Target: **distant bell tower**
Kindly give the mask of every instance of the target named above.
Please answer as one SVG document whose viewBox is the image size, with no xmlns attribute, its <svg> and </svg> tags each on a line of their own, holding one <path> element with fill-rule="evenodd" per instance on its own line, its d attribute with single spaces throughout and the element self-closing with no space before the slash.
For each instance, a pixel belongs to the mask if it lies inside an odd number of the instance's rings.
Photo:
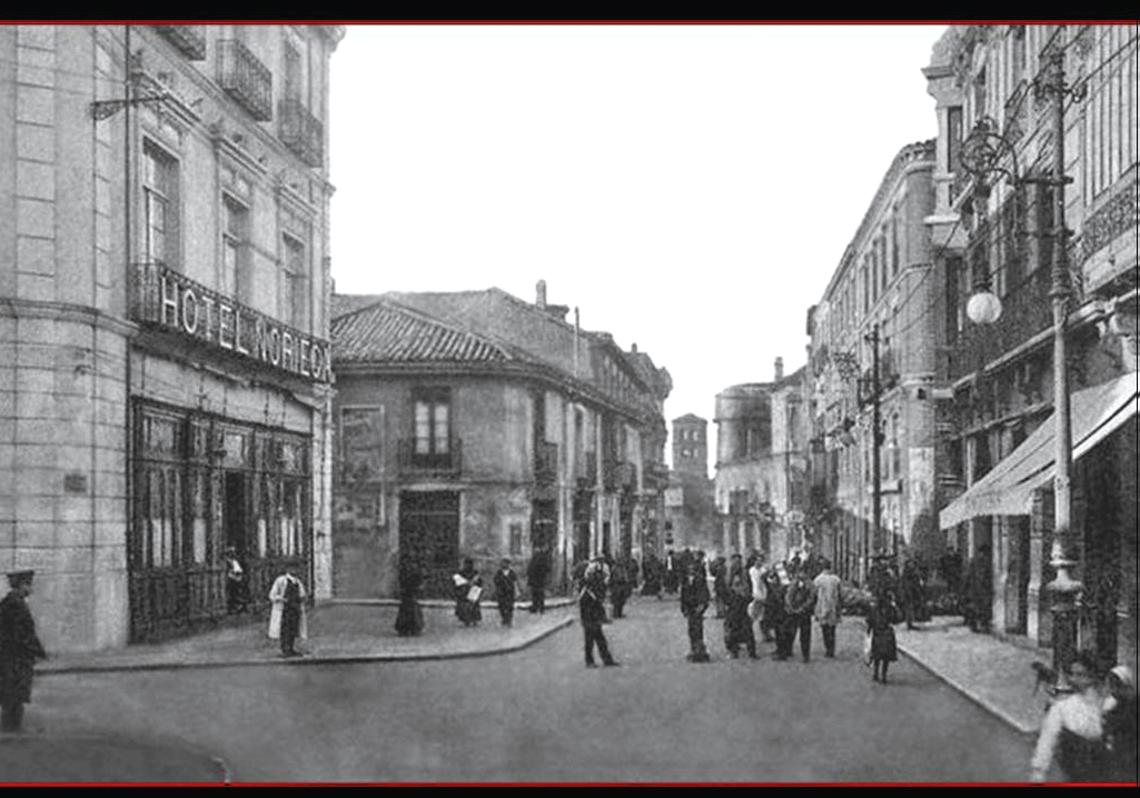
<svg viewBox="0 0 1140 798">
<path fill-rule="evenodd" d="M 708 450 L 707 421 L 691 413 L 673 420 L 672 425 L 672 436 L 673 470 L 678 473 L 696 475 L 708 479 Z"/>
</svg>

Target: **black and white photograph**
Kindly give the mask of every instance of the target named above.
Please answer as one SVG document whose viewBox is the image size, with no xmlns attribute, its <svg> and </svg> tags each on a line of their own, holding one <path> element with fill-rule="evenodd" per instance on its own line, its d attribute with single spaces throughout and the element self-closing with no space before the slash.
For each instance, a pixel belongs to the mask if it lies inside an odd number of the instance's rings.
<svg viewBox="0 0 1140 798">
<path fill-rule="evenodd" d="M 0 581 L 0 783 L 98 785 L 908 785 L 1137 784 L 1140 177 L 1138 20 L 295 20 L 0 20 Z"/>
</svg>

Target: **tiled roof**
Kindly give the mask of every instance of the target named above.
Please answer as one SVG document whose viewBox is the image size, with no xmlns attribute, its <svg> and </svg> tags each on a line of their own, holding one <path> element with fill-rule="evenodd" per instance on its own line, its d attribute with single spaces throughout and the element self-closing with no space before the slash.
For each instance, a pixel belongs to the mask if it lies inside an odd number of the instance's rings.
<svg viewBox="0 0 1140 798">
<path fill-rule="evenodd" d="M 340 362 L 477 362 L 517 360 L 516 356 L 505 346 L 482 336 L 456 328 L 419 312 L 373 296 L 363 309 L 337 316 L 332 323 L 333 357 Z"/>
</svg>

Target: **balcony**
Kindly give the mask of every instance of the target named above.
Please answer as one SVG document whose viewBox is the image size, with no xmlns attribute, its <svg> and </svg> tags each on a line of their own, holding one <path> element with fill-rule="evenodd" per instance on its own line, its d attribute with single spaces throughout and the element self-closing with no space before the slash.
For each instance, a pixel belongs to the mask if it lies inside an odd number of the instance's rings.
<svg viewBox="0 0 1140 798">
<path fill-rule="evenodd" d="M 223 89 L 249 112 L 256 121 L 270 121 L 273 115 L 272 98 L 272 72 L 241 42 L 234 39 L 219 40 L 218 63 L 218 82 Z"/>
<path fill-rule="evenodd" d="M 411 474 L 423 476 L 452 476 L 460 474 L 462 459 L 462 440 L 452 436 L 448 441 L 447 451 L 426 453 L 415 451 L 415 439 L 402 439 L 398 441 L 398 464 L 401 474 Z"/>
<path fill-rule="evenodd" d="M 952 381 L 979 370 L 989 363 L 1018 347 L 1036 335 L 1051 328 L 1053 320 L 1050 296 L 1050 274 L 1048 268 L 1038 268 L 1002 299 L 1002 314 L 996 322 L 987 325 L 967 324 L 959 331 L 957 343 L 950 355 L 949 376 Z"/>
<path fill-rule="evenodd" d="M 607 461 L 604 466 L 603 483 L 605 490 L 614 491 L 634 486 L 636 482 L 636 467 L 631 463 L 620 461 Z"/>
<path fill-rule="evenodd" d="M 597 457 L 595 452 L 587 452 L 577 458 L 575 469 L 575 475 L 579 489 L 589 489 L 595 486 L 597 478 Z"/>
<path fill-rule="evenodd" d="M 157 25 L 153 27 L 176 47 L 185 56 L 192 61 L 201 61 L 206 59 L 207 43 L 204 25 Z"/>
<path fill-rule="evenodd" d="M 534 478 L 537 485 L 550 485 L 556 482 L 558 471 L 558 444 L 543 442 L 538 445 L 535 455 L 535 473 Z"/>
<path fill-rule="evenodd" d="M 280 129 L 279 134 L 282 142 L 309 167 L 320 167 L 323 163 L 323 124 L 302 102 L 296 99 L 281 100 L 279 107 Z"/>
</svg>

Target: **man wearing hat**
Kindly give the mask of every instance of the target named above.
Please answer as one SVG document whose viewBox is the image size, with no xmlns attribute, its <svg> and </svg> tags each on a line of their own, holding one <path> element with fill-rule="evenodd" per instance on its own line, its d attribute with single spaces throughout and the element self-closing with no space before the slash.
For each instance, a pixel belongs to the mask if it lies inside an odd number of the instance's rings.
<svg viewBox="0 0 1140 798">
<path fill-rule="evenodd" d="M 7 732 L 19 731 L 22 725 L 24 704 L 30 701 L 34 672 L 34 662 L 36 658 L 46 658 L 46 653 L 36 634 L 34 621 L 26 602 L 27 596 L 31 594 L 34 571 L 28 570 L 9 573 L 7 578 L 12 589 L 0 603 L 0 731 Z"/>
</svg>

